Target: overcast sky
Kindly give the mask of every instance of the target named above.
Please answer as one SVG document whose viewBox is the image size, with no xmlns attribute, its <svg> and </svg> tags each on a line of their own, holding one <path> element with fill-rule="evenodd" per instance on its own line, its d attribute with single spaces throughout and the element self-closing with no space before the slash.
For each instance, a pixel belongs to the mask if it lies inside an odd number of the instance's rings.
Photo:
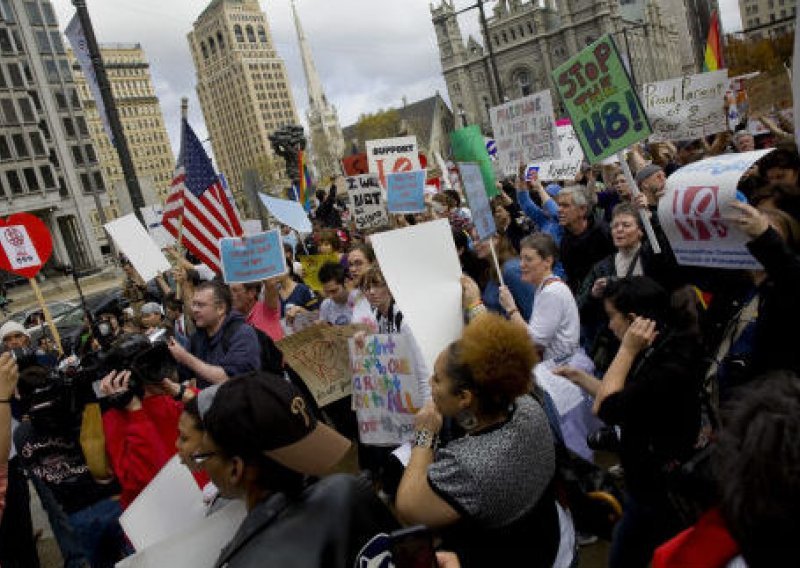
<svg viewBox="0 0 800 568">
<path fill-rule="evenodd" d="M 338 107 L 342 127 L 354 123 L 359 115 L 400 104 L 404 95 L 412 102 L 430 96 L 438 90 L 446 97 L 429 8 L 430 3 L 438 4 L 439 0 L 296 0 L 299 14 L 314 55 L 317 67 L 329 100 Z M 190 122 L 202 140 L 207 134 L 195 90 L 195 72 L 186 37 L 194 21 L 211 0 L 86 0 L 99 42 L 137 42 L 142 44 L 150 63 L 154 84 L 177 156 L 180 97 L 190 97 Z M 261 2 L 262 9 L 266 12 L 278 53 L 286 62 L 298 110 L 304 123 L 307 100 L 303 72 L 289 0 Z M 719 0 L 723 28 L 727 32 L 741 29 L 737 0 Z M 53 0 L 63 30 L 74 11 L 70 0 Z M 464 32 L 477 32 L 477 15 L 473 9 L 458 18 Z M 455 0 L 457 7 L 473 4 L 470 0 Z"/>
</svg>

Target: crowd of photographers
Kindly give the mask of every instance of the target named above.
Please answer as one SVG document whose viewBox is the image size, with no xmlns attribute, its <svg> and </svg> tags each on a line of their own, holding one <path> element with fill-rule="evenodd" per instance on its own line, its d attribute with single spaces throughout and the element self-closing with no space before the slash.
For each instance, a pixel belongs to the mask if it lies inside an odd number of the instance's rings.
<svg viewBox="0 0 800 568">
<path fill-rule="evenodd" d="M 172 251 L 175 269 L 147 283 L 124 261 L 126 303 L 91 320 L 68 356 L 32 346 L 28 330 L 9 320 L 0 332 L 0 567 L 38 567 L 28 481 L 38 494 L 67 567 L 109 567 L 134 551 L 120 528 L 119 517 L 176 452 L 205 494 L 209 514 L 237 499 L 246 502 L 247 517 L 216 560 L 216 566 L 365 566 L 393 555 L 397 567 L 413 559 L 443 566 L 577 566 L 577 545 L 598 536 L 612 540 L 609 566 L 728 566 L 733 560 L 754 567 L 783 565 L 799 531 L 800 490 L 795 469 L 800 465 L 800 354 L 791 330 L 800 312 L 800 188 L 800 157 L 791 143 L 766 156 L 738 185 L 748 203 L 735 204 L 733 223 L 749 237 L 748 249 L 764 268 L 753 272 L 679 267 L 654 214 L 669 173 L 714 152 L 752 150 L 752 135 L 638 149 L 630 156 L 640 194 L 636 198 L 616 166 L 585 168 L 565 186 L 515 179 L 492 204 L 499 235 L 492 238 L 499 264 L 491 262 L 491 248 L 475 239 L 470 213 L 454 190 L 435 194 L 424 214 L 393 219 L 398 227 L 444 217 L 450 221 L 461 262 L 465 332 L 428 368 L 364 236 L 346 229 L 349 214 L 332 192 L 317 195 L 323 210 L 306 241 L 284 230 L 288 274 L 261 283 L 226 286 L 205 267 Z M 319 409 L 299 376 L 285 363 L 275 342 L 310 325 L 344 325 L 362 323 L 373 332 L 403 335 L 409 342 L 419 393 L 408 405 L 419 409 L 406 449 L 362 444 L 349 398 Z M 530 379 L 539 368 L 581 387 L 584 403 L 562 414 L 556 392 Z M 339 255 L 318 270 L 321 294 L 308 288 L 293 255 L 301 250 Z M 655 254 L 643 230 L 640 211 L 650 218 L 663 253 Z M 595 462 L 597 451 L 613 452 L 619 461 L 610 474 Z M 444 552 L 433 554 L 431 530 Z M 429 529 L 400 530 L 401 523 Z"/>
</svg>

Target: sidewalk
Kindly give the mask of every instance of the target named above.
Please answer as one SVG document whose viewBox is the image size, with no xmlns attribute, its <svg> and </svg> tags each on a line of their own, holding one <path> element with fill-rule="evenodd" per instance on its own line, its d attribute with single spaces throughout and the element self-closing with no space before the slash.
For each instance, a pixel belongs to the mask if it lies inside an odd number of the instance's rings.
<svg viewBox="0 0 800 568">
<path fill-rule="evenodd" d="M 121 286 L 125 275 L 119 267 L 110 266 L 95 274 L 80 278 L 80 283 L 84 296 Z M 43 296 L 46 302 L 75 299 L 79 295 L 72 276 L 58 276 L 48 278 L 39 284 Z M 13 301 L 7 308 L 13 313 L 27 309 L 37 304 L 36 297 L 33 290 L 29 284 L 22 284 L 9 289 L 8 298 Z"/>
</svg>

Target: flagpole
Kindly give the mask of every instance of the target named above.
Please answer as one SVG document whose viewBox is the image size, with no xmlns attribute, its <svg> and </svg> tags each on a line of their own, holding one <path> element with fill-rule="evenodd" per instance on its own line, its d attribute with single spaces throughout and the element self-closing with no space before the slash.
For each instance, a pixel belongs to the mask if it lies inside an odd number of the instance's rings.
<svg viewBox="0 0 800 568">
<path fill-rule="evenodd" d="M 181 207 L 178 225 L 178 246 L 177 248 L 178 258 L 176 259 L 179 264 L 184 255 L 183 244 L 183 226 L 185 206 L 185 197 L 182 189 L 181 198 Z M 185 130 L 182 124 L 187 120 L 188 114 L 188 97 L 181 97 L 181 152 L 183 152 L 184 147 Z M 178 299 L 181 299 L 181 289 L 180 282 L 176 282 L 176 295 Z"/>
</svg>

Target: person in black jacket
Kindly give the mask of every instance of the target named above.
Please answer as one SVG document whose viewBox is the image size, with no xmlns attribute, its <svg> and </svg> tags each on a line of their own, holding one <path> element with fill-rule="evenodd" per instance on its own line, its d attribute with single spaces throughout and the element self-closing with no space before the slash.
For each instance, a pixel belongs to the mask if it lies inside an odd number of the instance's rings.
<svg viewBox="0 0 800 568">
<path fill-rule="evenodd" d="M 292 568 L 319 567 L 342 568 L 353 566 L 362 548 L 379 533 L 386 533 L 397 528 L 397 522 L 364 480 L 343 474 L 334 475 L 309 485 L 307 476 L 325 476 L 342 459 L 350 446 L 350 442 L 327 426 L 318 422 L 301 394 L 284 377 L 258 372 L 232 379 L 218 387 L 207 389 L 198 395 L 198 409 L 206 429 L 201 448 L 190 457 L 195 463 L 202 464 L 223 497 L 244 500 L 248 513 L 230 543 L 223 548 L 215 566 L 232 568 L 269 567 Z"/>
</svg>

